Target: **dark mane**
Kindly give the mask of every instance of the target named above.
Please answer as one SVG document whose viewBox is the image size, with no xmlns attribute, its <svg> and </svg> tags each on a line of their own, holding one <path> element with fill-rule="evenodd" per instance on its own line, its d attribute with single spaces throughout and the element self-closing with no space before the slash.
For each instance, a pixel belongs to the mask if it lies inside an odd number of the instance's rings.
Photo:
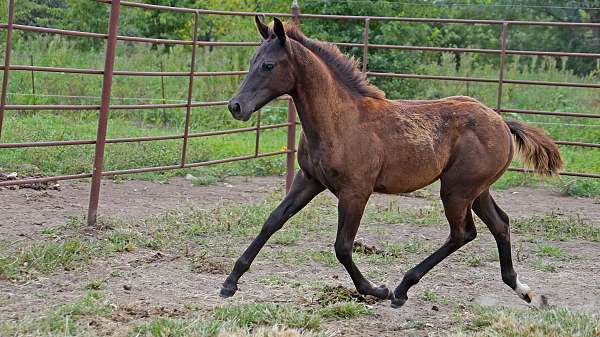
<svg viewBox="0 0 600 337">
<path fill-rule="evenodd" d="M 358 68 L 358 61 L 353 57 L 349 57 L 341 52 L 336 45 L 308 38 L 303 34 L 295 24 L 290 23 L 286 23 L 285 27 L 286 35 L 319 56 L 328 66 L 330 70 L 336 74 L 338 78 L 348 89 L 353 91 L 360 95 L 380 99 L 385 99 L 385 93 L 381 90 L 369 82 L 366 76 Z"/>
</svg>

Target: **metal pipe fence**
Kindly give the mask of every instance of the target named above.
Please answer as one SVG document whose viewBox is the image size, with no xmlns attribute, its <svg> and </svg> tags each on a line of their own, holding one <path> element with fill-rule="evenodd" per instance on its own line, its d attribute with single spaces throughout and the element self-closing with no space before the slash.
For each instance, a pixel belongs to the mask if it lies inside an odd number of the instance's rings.
<svg viewBox="0 0 600 337">
<path fill-rule="evenodd" d="M 296 112 L 292 99 L 286 96 L 278 99 L 288 101 L 288 122 L 263 126 L 258 112 L 256 126 L 252 127 L 197 133 L 190 133 L 190 117 L 193 108 L 227 105 L 227 101 L 199 102 L 193 101 L 193 85 L 195 77 L 230 76 L 242 76 L 248 71 L 224 71 L 202 72 L 196 70 L 197 47 L 236 47 L 259 46 L 257 41 L 239 41 L 227 42 L 198 40 L 200 15 L 250 16 L 259 15 L 289 17 L 299 25 L 301 19 L 317 19 L 355 21 L 363 24 L 363 43 L 336 42 L 337 46 L 362 48 L 362 70 L 367 76 L 450 81 L 489 83 L 497 85 L 497 97 L 495 109 L 498 113 L 508 113 L 580 118 L 600 118 L 600 114 L 593 113 L 565 112 L 506 108 L 502 107 L 503 87 L 507 84 L 568 87 L 595 89 L 600 89 L 600 83 L 553 82 L 511 79 L 504 79 L 505 55 L 600 58 L 600 53 L 585 53 L 561 51 L 514 50 L 506 48 L 510 27 L 523 26 L 583 27 L 600 30 L 600 23 L 545 22 L 465 19 L 445 19 L 309 14 L 301 14 L 297 0 L 293 0 L 290 13 L 265 13 L 210 10 L 166 6 L 116 0 L 96 0 L 110 5 L 109 29 L 107 34 L 14 24 L 15 0 L 9 0 L 7 23 L 0 23 L 0 30 L 6 30 L 6 48 L 4 52 L 4 63 L 0 68 L 3 73 L 0 102 L 0 138 L 5 111 L 40 110 L 66 111 L 99 110 L 97 139 L 5 143 L 0 143 L 0 149 L 64 146 L 95 145 L 95 153 L 92 173 L 86 173 L 0 182 L 0 186 L 17 185 L 73 179 L 92 178 L 88 216 L 88 224 L 95 223 L 100 191 L 100 182 L 103 177 L 125 174 L 160 171 L 187 168 L 280 155 L 286 155 L 286 190 L 290 187 L 294 176 L 296 117 Z M 500 49 L 466 48 L 373 44 L 369 42 L 369 24 L 374 21 L 417 23 L 496 25 L 501 27 Z M 499 56 L 499 72 L 497 78 L 485 78 L 368 71 L 369 49 L 390 49 L 406 51 L 495 54 Z M 15 30 L 29 32 L 107 40 L 104 69 L 93 69 L 41 66 L 11 64 L 11 55 L 13 47 L 13 34 Z M 7 104 L 9 75 L 16 71 L 39 72 L 74 74 L 101 75 L 104 79 L 99 104 Z M 168 109 L 185 108 L 185 120 L 183 134 L 160 136 L 130 137 L 107 139 L 106 134 L 110 110 Z M 164 96 L 160 104 L 111 104 L 111 89 L 113 76 L 135 76 L 188 77 L 186 101 L 179 103 L 166 103 Z M 164 39 L 119 35 L 119 15 L 122 7 L 194 14 L 194 21 L 191 40 Z M 115 53 L 118 42 L 192 46 L 189 71 L 153 71 L 114 70 Z M 107 144 L 156 141 L 181 140 L 180 163 L 173 165 L 107 171 L 103 171 L 104 149 Z M 190 138 L 232 134 L 244 132 L 256 132 L 254 153 L 250 155 L 192 163 L 186 162 Z M 259 153 L 261 130 L 287 128 L 287 145 L 282 151 Z M 591 148 L 600 148 L 600 144 L 575 141 L 556 140 L 558 145 Z M 600 178 L 600 174 L 596 172 L 561 172 L 560 175 L 594 178 Z M 531 171 L 521 168 L 510 168 L 511 171 L 527 173 Z"/>
</svg>

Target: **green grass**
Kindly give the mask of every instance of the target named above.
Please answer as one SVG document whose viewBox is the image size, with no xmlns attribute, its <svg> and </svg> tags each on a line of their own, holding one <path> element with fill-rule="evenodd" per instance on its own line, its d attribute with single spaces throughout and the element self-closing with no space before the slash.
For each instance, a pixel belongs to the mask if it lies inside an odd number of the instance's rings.
<svg viewBox="0 0 600 337">
<path fill-rule="evenodd" d="M 103 218 L 101 222 L 106 231 L 95 237 L 87 235 L 81 219 L 71 218 L 65 226 L 58 227 L 48 233 L 54 240 L 34 242 L 16 247 L 0 246 L 0 277 L 13 280 L 25 280 L 60 270 L 69 270 L 88 264 L 94 257 L 132 251 L 138 249 L 174 249 L 182 252 L 190 242 L 202 245 L 204 251 L 211 251 L 212 247 L 234 237 L 242 238 L 249 243 L 282 197 L 279 192 L 263 201 L 241 205 L 234 204 L 210 209 L 194 209 L 170 211 L 140 221 L 124 222 L 117 219 Z M 595 241 L 600 241 L 600 228 L 577 217 L 560 217 L 554 214 L 513 220 L 514 232 L 548 240 L 566 240 L 581 239 Z M 329 236 L 333 243 L 336 219 L 335 210 L 329 198 L 322 196 L 290 221 L 282 232 L 275 235 L 271 244 L 288 245 L 298 242 L 302 233 L 308 239 L 315 237 L 321 238 Z M 375 250 L 373 254 L 355 253 L 357 260 L 386 263 L 394 259 L 408 257 L 431 249 L 429 242 L 414 237 L 400 242 L 382 241 L 382 248 Z M 339 266 L 333 250 L 319 250 L 299 251 L 281 247 L 267 257 L 288 264 L 302 264 L 312 261 L 329 266 Z M 560 260 L 569 257 L 560 248 L 547 244 L 538 246 L 538 254 Z M 463 260 L 468 266 L 477 267 L 485 261 L 497 260 L 495 249 L 489 257 L 477 255 Z M 224 250 L 220 256 L 237 257 L 240 252 L 236 250 Z M 417 220 L 417 215 L 413 215 L 415 220 L 403 216 L 403 220 L 420 224 L 434 220 Z M 426 212 L 436 214 L 425 218 L 437 219 L 439 210 L 429 207 Z M 549 269 L 539 264 L 538 269 Z"/>
<path fill-rule="evenodd" d="M 469 254 L 471 255 L 467 255 L 465 259 L 466 264 L 471 267 L 477 267 L 481 266 L 483 262 L 481 256 L 477 254 Z"/>
<path fill-rule="evenodd" d="M 432 225 L 446 222 L 446 220 L 441 202 L 437 200 L 431 203 L 430 207 L 409 209 L 402 207 L 399 202 L 391 202 L 387 205 L 383 206 L 379 205 L 369 206 L 365 213 L 363 222 L 366 224 L 374 223 L 375 224 L 391 224 L 406 223 L 414 225 Z"/>
<path fill-rule="evenodd" d="M 287 304 L 241 304 L 215 307 L 210 315 L 199 314 L 181 318 L 174 318 L 162 316 L 150 317 L 142 322 L 134 323 L 129 326 L 129 336 L 150 336 L 154 337 L 173 336 L 195 336 L 199 337 L 220 336 L 267 336 L 302 336 L 325 336 L 324 332 L 319 331 L 322 319 L 342 319 L 373 314 L 372 310 L 360 304 L 347 303 L 328 307 L 313 311 Z M 101 292 L 89 291 L 83 298 L 71 303 L 58 305 L 41 314 L 31 315 L 19 320 L 7 320 L 0 323 L 0 336 L 100 336 L 102 332 L 94 328 L 97 327 L 89 322 L 110 318 L 117 306 L 109 302 Z"/>
<path fill-rule="evenodd" d="M 269 287 L 274 287 L 287 285 L 291 287 L 296 288 L 303 286 L 303 282 L 295 280 L 276 275 L 266 275 L 257 279 L 258 283 L 265 285 Z"/>
<path fill-rule="evenodd" d="M 394 256 L 401 256 L 405 254 L 414 254 L 429 250 L 431 249 L 431 244 L 424 240 L 415 237 L 411 237 L 407 239 L 397 242 L 387 243 L 385 250 L 390 254 Z"/>
<path fill-rule="evenodd" d="M 3 142 L 20 142 L 77 139 L 95 139 L 97 112 L 46 112 L 9 111 L 4 117 Z M 9 104 L 98 104 L 98 98 L 60 98 L 47 95 L 100 96 L 101 76 L 46 73 L 36 73 L 36 92 L 47 96 L 37 97 L 28 96 L 32 89 L 29 72 L 11 72 L 9 92 Z M 93 145 L 24 149 L 0 150 L 0 161 L 3 171 L 36 172 L 47 175 L 89 173 L 93 154 Z M 600 113 L 596 91 L 579 88 L 505 85 L 503 105 L 511 108 Z M 185 117 L 184 109 L 148 110 L 112 110 L 108 131 L 108 138 L 182 134 Z M 74 48 L 74 43 L 56 38 L 18 41 L 13 52 L 13 64 L 28 64 L 32 50 L 35 65 L 98 68 L 102 67 L 103 55 L 94 51 L 84 51 Z M 108 144 L 105 164 L 107 170 L 177 164 L 180 157 L 181 140 Z M 160 180 L 190 172 L 199 178 L 193 182 L 200 185 L 213 183 L 229 175 L 265 175 L 280 174 L 286 169 L 282 157 L 274 157 L 194 169 L 138 174 L 136 178 Z M 491 106 L 495 105 L 497 90 L 495 85 L 470 83 L 468 91 L 464 84 L 447 81 L 426 81 L 406 80 L 387 94 L 391 98 L 437 98 L 451 95 L 468 94 Z M 116 64 L 120 70 L 158 70 L 160 61 L 164 62 L 166 71 L 187 71 L 190 48 L 177 46 L 168 53 L 139 46 L 119 45 Z M 240 134 L 190 139 L 188 162 L 197 162 L 251 154 L 254 150 L 254 132 Z M 553 137 L 560 140 L 595 142 L 600 138 L 600 123 L 598 119 L 506 114 L 507 118 L 522 119 L 544 128 Z M 523 67 L 519 57 L 511 56 L 507 58 L 506 78 L 590 83 L 597 81 L 592 77 L 581 78 L 556 66 L 554 58 L 534 57 L 533 64 L 539 64 L 538 68 Z M 578 178 L 558 178 L 544 179 L 518 173 L 506 173 L 495 185 L 500 188 L 524 185 L 550 184 L 570 195 L 600 196 L 600 180 Z M 119 77 L 114 80 L 113 102 L 120 104 L 147 102 L 161 103 L 160 77 Z M 436 75 L 451 75 L 496 78 L 499 71 L 493 67 L 478 65 L 475 56 L 464 55 L 461 59 L 461 70 L 456 72 L 452 55 L 443 54 L 440 63 L 426 65 L 414 71 Z M 244 48 L 203 50 L 197 57 L 203 71 L 245 69 L 254 47 Z M 224 107 L 193 109 L 190 122 L 191 132 L 199 132 L 253 126 L 255 119 L 245 123 L 234 120 Z M 194 101 L 227 100 L 237 89 L 242 78 L 234 77 L 197 77 L 194 82 Z M 560 146 L 569 171 L 600 173 L 599 150 Z M 261 132 L 261 151 L 276 151 L 286 146 L 286 130 L 280 129 Z M 165 82 L 166 100 L 186 100 L 187 78 L 166 77 Z M 281 102 L 263 110 L 263 124 L 280 123 L 286 121 L 286 112 Z M 397 221 L 397 215 L 381 214 L 382 221 Z M 418 93 L 417 97 L 407 96 L 404 92 Z M 146 101 L 140 101 L 120 98 L 142 98 Z"/>
<path fill-rule="evenodd" d="M 551 272 L 553 273 L 558 271 L 559 267 L 557 264 L 551 262 L 547 262 L 543 260 L 539 259 L 538 260 L 534 260 L 531 264 L 535 269 L 545 272 Z"/>
<path fill-rule="evenodd" d="M 0 279 L 18 280 L 22 281 L 45 274 L 49 274 L 59 270 L 72 270 L 88 264 L 96 257 L 121 252 L 132 251 L 139 247 L 155 249 L 163 246 L 155 239 L 155 233 L 149 233 L 145 235 L 140 232 L 134 232 L 130 230 L 117 229 L 106 233 L 98 238 L 86 238 L 84 234 L 78 233 L 71 237 L 60 240 L 32 242 L 20 247 L 15 251 L 0 245 Z"/>
<path fill-rule="evenodd" d="M 363 315 L 374 315 L 375 311 L 370 307 L 362 303 L 351 301 L 341 302 L 332 304 L 325 307 L 319 310 L 318 313 L 321 317 L 326 318 L 347 319 Z"/>
<path fill-rule="evenodd" d="M 86 323 L 86 320 L 97 317 L 108 317 L 113 310 L 113 306 L 105 299 L 103 294 L 95 291 L 89 291 L 84 298 L 72 303 L 59 305 L 51 309 L 44 314 L 37 317 L 29 317 L 15 321 L 8 320 L 0 323 L 0 335 L 7 336 L 95 336 Z"/>
<path fill-rule="evenodd" d="M 128 334 L 132 337 L 215 337 L 219 336 L 240 337 L 323 337 L 330 336 L 326 333 L 294 329 L 278 326 L 249 328 L 236 326 L 233 322 L 205 321 L 200 318 L 196 319 L 179 319 L 160 317 L 139 325 Z"/>
<path fill-rule="evenodd" d="M 33 243 L 29 246 L 23 247 L 17 252 L 3 251 L 0 257 L 0 278 L 11 279 L 19 279 L 37 273 L 50 273 L 58 269 L 70 270 L 84 264 L 88 263 L 96 253 L 96 246 L 92 241 L 81 239 L 69 239 L 59 242 L 45 242 Z"/>
<path fill-rule="evenodd" d="M 289 224 L 281 230 L 276 233 L 269 241 L 270 243 L 282 245 L 290 245 L 296 243 L 300 238 L 302 233 L 301 229 L 293 224 Z"/>
<path fill-rule="evenodd" d="M 431 302 L 436 302 L 438 299 L 439 295 L 435 291 L 430 289 L 426 289 L 421 295 L 420 297 L 424 300 Z"/>
<path fill-rule="evenodd" d="M 249 244 L 251 239 L 259 233 L 261 227 L 283 196 L 279 191 L 265 200 L 244 205 L 232 204 L 210 209 L 178 209 L 137 221 L 124 221 L 119 219 L 103 218 L 99 220 L 99 228 L 104 228 L 95 236 L 90 236 L 82 218 L 72 218 L 63 226 L 56 227 L 45 234 L 53 241 L 29 242 L 16 248 L 0 242 L 0 278 L 22 281 L 59 270 L 70 270 L 90 263 L 94 257 L 134 251 L 138 249 L 148 249 L 155 250 L 172 249 L 184 251 L 188 243 L 193 242 L 207 247 L 206 251 L 232 237 L 245 240 Z M 316 236 L 320 237 L 331 230 L 336 230 L 329 221 L 334 221 L 335 210 L 324 197 L 318 199 L 290 221 L 282 231 L 274 236 L 271 244 L 282 245 L 290 245 L 298 241 L 302 232 L 309 237 Z M 286 249 L 272 253 L 269 257 L 288 263 L 307 263 L 311 258 L 317 262 L 337 266 L 337 261 L 333 252 L 320 251 L 296 252 Z M 227 250 L 221 252 L 225 256 L 238 256 L 240 252 Z"/>
<path fill-rule="evenodd" d="M 519 336 L 544 337 L 578 336 L 583 337 L 594 337 L 600 335 L 600 321 L 598 317 L 589 313 L 572 311 L 562 308 L 558 308 L 542 310 L 521 310 L 498 307 L 477 307 L 472 309 L 474 316 L 463 331 L 450 335 L 454 337 L 479 336 L 498 336 L 515 337 Z"/>
<path fill-rule="evenodd" d="M 219 307 L 215 308 L 213 312 L 215 319 L 220 321 L 235 320 L 239 326 L 253 326 L 282 324 L 288 327 L 294 328 L 313 329 L 320 328 L 321 317 L 307 310 L 300 309 L 288 304 L 275 304 L 265 303 L 263 304 L 248 304 Z"/>
<path fill-rule="evenodd" d="M 180 319 L 165 317 L 158 317 L 139 324 L 130 331 L 129 336 L 160 337 L 166 336 L 179 337 L 200 337 L 217 336 L 220 331 L 232 328 L 236 326 L 228 327 L 221 322 L 217 321 L 207 321 L 200 318 L 196 319 Z"/>
<path fill-rule="evenodd" d="M 565 252 L 560 247 L 548 244 L 541 244 L 537 246 L 539 256 L 540 255 L 550 257 L 557 259 L 568 259 L 570 255 Z"/>
<path fill-rule="evenodd" d="M 512 228 L 518 233 L 523 234 L 530 234 L 539 239 L 541 238 L 551 240 L 556 240 L 563 241 L 575 239 L 580 239 L 592 241 L 600 241 L 600 227 L 596 225 L 587 222 L 583 219 L 579 217 L 562 217 L 552 213 L 546 215 L 515 219 L 511 224 Z"/>
<path fill-rule="evenodd" d="M 150 336 L 154 337 L 171 336 L 254 336 L 258 337 L 269 336 L 273 337 L 298 336 L 328 336 L 327 331 L 321 331 L 321 322 L 326 319 L 346 319 L 363 315 L 373 315 L 374 311 L 363 304 L 353 302 L 338 303 L 315 310 L 311 310 L 288 304 L 259 303 L 255 304 L 239 304 L 217 307 L 212 311 L 212 318 L 178 319 L 161 317 L 153 319 L 137 326 L 130 332 L 130 336 Z"/>
<path fill-rule="evenodd" d="M 102 290 L 106 288 L 106 282 L 102 280 L 92 280 L 86 285 L 85 289 L 90 290 Z"/>
<path fill-rule="evenodd" d="M 89 236 L 81 219 L 71 218 L 65 226 L 57 227 L 48 234 L 53 240 L 32 242 L 14 247 L 0 243 L 0 278 L 22 281 L 59 270 L 71 270 L 88 264 L 96 257 L 107 256 L 141 249 L 186 251 L 188 243 L 200 244 L 203 252 L 212 252 L 214 247 L 220 247 L 224 242 L 233 238 L 249 243 L 260 230 L 261 226 L 282 197 L 281 193 L 276 193 L 265 200 L 244 205 L 232 204 L 211 209 L 189 209 L 170 211 L 143 220 L 126 222 L 118 219 L 104 218 L 100 221 L 104 230 L 96 236 Z M 322 196 L 290 221 L 282 232 L 275 235 L 271 244 L 278 246 L 292 245 L 301 239 L 328 238 L 334 243 L 336 211 L 328 197 Z M 577 239 L 600 241 L 600 227 L 586 222 L 578 217 L 560 217 L 552 214 L 514 220 L 512 226 L 516 233 L 530 235 L 539 239 L 556 240 L 570 240 Z M 419 238 L 409 238 L 400 242 L 382 241 L 382 248 L 368 254 L 357 251 L 355 255 L 357 260 L 378 263 L 386 263 L 399 258 L 412 258 L 417 254 L 432 250 L 431 244 Z M 281 246 L 265 257 L 287 264 L 304 264 L 312 261 L 329 266 L 339 266 L 334 250 L 299 250 Z M 556 259 L 565 259 L 569 256 L 559 248 L 549 245 L 540 245 L 538 253 Z M 473 256 L 462 260 L 469 266 L 476 267 L 487 261 L 497 260 L 495 249 L 486 256 Z M 202 256 L 202 258 L 237 257 L 244 244 L 238 249 L 222 249 L 218 256 Z M 421 220 L 416 223 L 421 224 L 431 220 Z M 196 264 L 192 260 L 192 269 Z"/>
<path fill-rule="evenodd" d="M 316 262 L 329 266 L 335 266 L 339 265 L 339 263 L 333 251 L 315 251 L 310 254 L 311 258 Z"/>
</svg>

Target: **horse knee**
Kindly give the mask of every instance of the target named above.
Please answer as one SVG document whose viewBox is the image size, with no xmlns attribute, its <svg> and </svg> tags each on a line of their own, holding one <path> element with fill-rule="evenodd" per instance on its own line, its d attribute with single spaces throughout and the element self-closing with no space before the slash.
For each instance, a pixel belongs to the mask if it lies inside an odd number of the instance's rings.
<svg viewBox="0 0 600 337">
<path fill-rule="evenodd" d="M 451 233 L 450 237 L 448 239 L 448 243 L 452 246 L 450 247 L 454 247 L 457 249 L 468 243 L 476 238 L 477 234 L 476 228 L 472 228 L 471 230 L 462 231 L 457 233 Z"/>
<path fill-rule="evenodd" d="M 472 229 L 465 232 L 463 236 L 463 241 L 465 244 L 474 240 L 477 236 L 477 230 L 473 227 Z"/>
<path fill-rule="evenodd" d="M 351 260 L 352 258 L 352 244 L 349 244 L 345 242 L 336 242 L 335 245 L 335 251 L 336 257 L 340 263 L 344 264 Z"/>
</svg>

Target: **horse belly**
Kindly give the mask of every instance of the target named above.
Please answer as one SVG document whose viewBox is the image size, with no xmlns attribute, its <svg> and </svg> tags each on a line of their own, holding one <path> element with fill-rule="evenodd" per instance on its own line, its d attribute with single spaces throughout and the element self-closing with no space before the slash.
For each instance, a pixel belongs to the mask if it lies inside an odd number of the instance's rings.
<svg viewBox="0 0 600 337">
<path fill-rule="evenodd" d="M 446 156 L 440 156 L 426 150 L 412 156 L 399 156 L 390 161 L 387 161 L 377 179 L 375 187 L 375 192 L 393 194 L 413 192 L 434 182 L 440 177 L 446 161 Z"/>
</svg>

